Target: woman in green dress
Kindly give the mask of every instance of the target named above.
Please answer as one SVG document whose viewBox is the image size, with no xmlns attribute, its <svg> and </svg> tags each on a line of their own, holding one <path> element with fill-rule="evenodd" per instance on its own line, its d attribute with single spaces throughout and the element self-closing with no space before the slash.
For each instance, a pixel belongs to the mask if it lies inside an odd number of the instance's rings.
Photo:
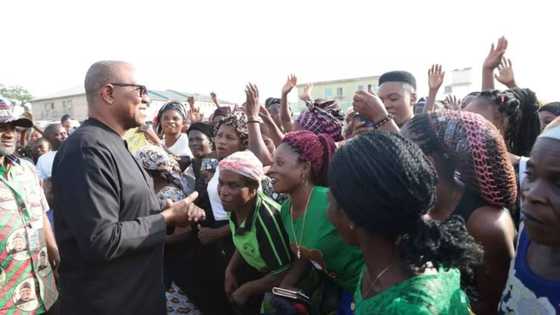
<svg viewBox="0 0 560 315">
<path fill-rule="evenodd" d="M 359 248 L 348 245 L 343 241 L 336 229 L 329 221 L 327 215 L 328 202 L 327 173 L 329 162 L 335 149 L 334 141 L 327 135 L 321 134 L 317 135 L 309 131 L 297 131 L 286 134 L 281 143 L 274 154 L 273 163 L 269 172 L 275 192 L 289 194 L 289 199 L 282 204 L 281 217 L 289 239 L 290 247 L 295 259 L 281 284 L 282 288 L 302 288 L 303 279 L 308 279 L 309 270 L 321 271 L 316 274 L 325 275 L 338 287 L 348 293 L 348 306 L 351 299 L 351 293 L 355 290 L 363 263 L 363 258 Z"/>
<path fill-rule="evenodd" d="M 482 250 L 468 233 L 461 219 L 454 217 L 442 223 L 428 219 L 425 215 L 435 202 L 437 176 L 432 164 L 417 145 L 397 134 L 371 132 L 358 137 L 340 148 L 334 156 L 329 173 L 329 217 L 347 243 L 359 246 L 364 255 L 365 263 L 354 297 L 355 315 L 385 314 L 470 314 L 469 302 L 461 287 L 461 276 L 470 277 L 474 268 L 481 262 Z"/>
</svg>

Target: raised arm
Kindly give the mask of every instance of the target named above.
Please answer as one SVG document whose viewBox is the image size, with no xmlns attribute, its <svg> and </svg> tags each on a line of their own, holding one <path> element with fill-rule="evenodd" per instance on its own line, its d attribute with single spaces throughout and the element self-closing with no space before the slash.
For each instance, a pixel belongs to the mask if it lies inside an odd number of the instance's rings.
<svg viewBox="0 0 560 315">
<path fill-rule="evenodd" d="M 364 91 L 358 91 L 354 94 L 353 105 L 354 110 L 368 119 L 374 124 L 372 129 L 392 132 L 399 132 L 399 128 L 387 111 L 384 105 L 379 97 L 373 93 Z"/>
<path fill-rule="evenodd" d="M 427 101 L 423 111 L 426 112 L 424 113 L 433 111 L 438 91 L 443 83 L 445 74 L 442 70 L 442 66 L 437 64 L 432 65 L 428 72 L 428 77 L 429 93 Z"/>
<path fill-rule="evenodd" d="M 501 62 L 498 66 L 498 73 L 495 77 L 497 81 L 498 81 L 510 89 L 516 88 L 517 86 L 514 76 L 514 72 L 512 67 L 512 63 L 510 59 L 503 58 Z"/>
<path fill-rule="evenodd" d="M 489 52 L 483 64 L 482 79 L 482 90 L 489 90 L 495 88 L 494 83 L 494 71 L 500 63 L 506 51 L 508 45 L 508 41 L 503 37 L 501 37 L 496 45 L 492 44 Z"/>
<path fill-rule="evenodd" d="M 287 100 L 288 95 L 291 91 L 297 84 L 297 80 L 296 76 L 292 74 L 292 75 L 288 76 L 287 82 L 284 85 L 282 89 L 281 100 L 281 108 L 280 113 L 281 121 L 283 126 L 282 126 L 285 132 L 293 131 L 293 125 L 290 110 L 288 106 L 288 98 Z"/>
<path fill-rule="evenodd" d="M 245 109 L 247 117 L 249 138 L 248 141 L 248 147 L 261 161 L 265 166 L 272 164 L 272 154 L 268 150 L 262 136 L 261 132 L 260 123 L 262 122 L 259 116 L 261 106 L 259 102 L 259 92 L 257 86 L 253 84 L 248 84 L 245 91 L 246 95 L 246 102 Z"/>
</svg>

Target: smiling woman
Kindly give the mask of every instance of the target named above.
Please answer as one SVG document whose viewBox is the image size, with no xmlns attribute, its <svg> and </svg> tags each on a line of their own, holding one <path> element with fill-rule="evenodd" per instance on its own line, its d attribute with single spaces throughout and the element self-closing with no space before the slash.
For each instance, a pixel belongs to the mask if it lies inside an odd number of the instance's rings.
<svg viewBox="0 0 560 315">
<path fill-rule="evenodd" d="M 187 111 L 183 104 L 175 101 L 171 101 L 163 105 L 155 118 L 155 122 L 154 126 L 158 135 L 163 138 L 165 148 L 174 155 L 179 156 L 186 156 L 193 157 L 189 147 L 188 136 L 183 131 L 187 124 Z"/>
</svg>

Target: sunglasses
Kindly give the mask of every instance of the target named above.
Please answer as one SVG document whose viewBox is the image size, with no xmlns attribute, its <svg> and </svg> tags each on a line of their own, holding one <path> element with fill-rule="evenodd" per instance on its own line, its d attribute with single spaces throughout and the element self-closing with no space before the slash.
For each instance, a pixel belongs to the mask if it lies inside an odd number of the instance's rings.
<svg viewBox="0 0 560 315">
<path fill-rule="evenodd" d="M 119 83 L 109 83 L 115 86 L 122 87 L 135 87 L 135 91 L 136 89 L 139 93 L 139 95 L 140 97 L 148 95 L 148 90 L 146 86 L 144 85 L 133 84 Z"/>
</svg>

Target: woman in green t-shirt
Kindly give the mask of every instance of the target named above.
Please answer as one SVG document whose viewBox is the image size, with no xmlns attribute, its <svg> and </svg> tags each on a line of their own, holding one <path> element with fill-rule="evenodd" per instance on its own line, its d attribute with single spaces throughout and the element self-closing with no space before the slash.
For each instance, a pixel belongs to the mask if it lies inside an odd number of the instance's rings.
<svg viewBox="0 0 560 315">
<path fill-rule="evenodd" d="M 345 243 L 327 217 L 328 200 L 327 196 L 328 192 L 326 176 L 330 159 L 335 149 L 334 141 L 328 136 L 323 134 L 317 135 L 309 131 L 295 131 L 287 134 L 275 152 L 272 166 L 269 172 L 275 192 L 287 193 L 290 197 L 282 206 L 281 215 L 295 260 L 282 282 L 281 286 L 285 288 L 293 288 L 300 287 L 302 281 L 311 266 L 325 274 L 339 287 L 348 292 L 353 292 L 356 286 L 363 263 L 363 258 L 358 248 Z"/>
<path fill-rule="evenodd" d="M 460 285 L 461 276 L 471 276 L 474 267 L 481 263 L 482 250 L 468 233 L 461 219 L 452 218 L 442 223 L 428 219 L 424 216 L 435 203 L 437 176 L 432 164 L 417 145 L 397 134 L 372 132 L 360 136 L 340 148 L 333 159 L 329 173 L 330 195 L 329 216 L 346 242 L 359 246 L 364 255 L 365 265 L 354 298 L 356 315 L 385 314 L 469 314 L 469 302 Z"/>
</svg>

